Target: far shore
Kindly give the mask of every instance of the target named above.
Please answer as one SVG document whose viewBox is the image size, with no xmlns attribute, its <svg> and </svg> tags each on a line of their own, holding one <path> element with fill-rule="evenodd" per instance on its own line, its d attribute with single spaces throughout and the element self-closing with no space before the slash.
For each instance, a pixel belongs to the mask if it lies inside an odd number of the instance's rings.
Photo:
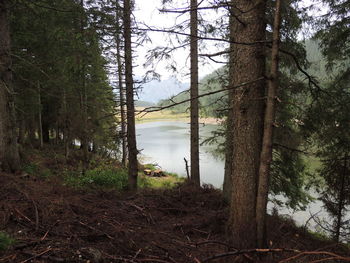
<svg viewBox="0 0 350 263">
<path fill-rule="evenodd" d="M 178 113 L 174 114 L 169 110 L 162 110 L 164 111 L 155 112 L 151 112 L 146 114 L 138 115 L 136 113 L 136 123 L 154 122 L 163 121 L 174 121 L 185 122 L 190 123 L 190 116 L 186 113 Z M 212 125 L 218 125 L 222 123 L 224 119 L 220 119 L 212 117 L 205 117 L 201 118 L 201 116 L 199 119 L 199 123 L 203 125 L 211 124 Z M 137 111 L 139 112 L 143 110 L 145 108 L 137 107 Z"/>
</svg>

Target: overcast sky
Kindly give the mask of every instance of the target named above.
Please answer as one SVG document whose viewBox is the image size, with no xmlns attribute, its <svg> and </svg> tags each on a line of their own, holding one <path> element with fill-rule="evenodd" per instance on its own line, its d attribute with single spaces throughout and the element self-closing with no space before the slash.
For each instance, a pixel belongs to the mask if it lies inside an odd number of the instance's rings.
<svg viewBox="0 0 350 263">
<path fill-rule="evenodd" d="M 134 14 L 138 22 L 145 22 L 148 26 L 160 28 L 165 28 L 170 27 L 187 19 L 189 19 L 189 14 L 178 17 L 178 14 L 169 14 L 161 13 L 157 10 L 162 8 L 161 0 L 136 0 L 136 5 Z M 189 82 L 189 68 L 190 64 L 189 59 L 189 48 L 181 48 L 173 53 L 174 62 L 170 61 L 157 63 L 156 70 L 162 77 L 162 79 L 166 79 L 175 74 L 171 71 L 166 68 L 171 64 L 177 68 L 180 72 L 176 75 L 179 80 L 185 82 Z M 146 69 L 142 66 L 146 61 L 146 56 L 147 50 L 157 47 L 162 47 L 167 46 L 169 36 L 170 35 L 158 32 L 149 32 L 149 37 L 152 42 L 145 43 L 136 50 L 138 58 L 135 61 L 139 66 L 135 68 L 135 75 L 140 76 L 144 74 L 148 70 L 152 68 L 150 67 Z M 199 74 L 200 78 L 212 72 L 223 65 L 210 62 L 202 59 L 199 68 Z M 185 7 L 187 1 L 176 0 L 177 6 L 181 6 Z M 210 43 L 208 43 L 208 50 L 214 53 L 217 49 Z M 209 18 L 207 14 L 202 14 L 210 19 L 215 19 L 215 16 L 220 16 L 220 14 L 211 14 Z"/>
<path fill-rule="evenodd" d="M 143 22 L 150 26 L 160 28 L 172 27 L 175 23 L 179 23 L 189 18 L 189 14 L 178 17 L 178 14 L 167 14 L 161 13 L 157 10 L 162 8 L 161 0 L 135 0 L 136 5 L 135 8 L 134 15 L 139 23 Z M 189 48 L 184 48 L 176 51 L 173 55 L 174 62 L 159 62 L 155 68 L 157 72 L 161 74 L 162 79 L 167 79 L 174 74 L 166 68 L 171 64 L 174 65 L 179 71 L 177 78 L 184 82 L 189 82 Z M 143 45 L 136 49 L 137 54 L 137 58 L 135 61 L 138 66 L 135 68 L 134 72 L 136 76 L 142 76 L 146 71 L 151 69 L 153 67 L 144 68 L 143 65 L 146 61 L 147 50 L 157 47 L 162 47 L 167 46 L 169 36 L 163 33 L 153 32 L 149 32 L 149 37 L 152 42 L 143 43 Z M 201 59 L 199 67 L 199 74 L 201 78 L 223 65 L 221 64 L 217 64 L 207 60 Z M 221 8 L 221 13 L 209 12 L 203 14 L 204 18 L 214 21 L 219 17 L 224 14 L 224 9 Z M 221 50 L 225 47 L 216 48 L 213 42 L 207 42 L 206 50 L 201 52 L 208 53 L 213 53 Z M 325 12 L 321 9 L 310 9 L 310 13 L 316 16 Z M 300 2 L 300 6 L 307 7 L 311 5 L 313 0 L 305 0 Z M 186 0 L 175 0 L 176 6 L 186 7 Z M 310 33 L 310 29 L 305 25 L 304 33 L 299 34 L 301 39 L 308 32 Z M 224 58 L 218 58 L 223 62 Z"/>
</svg>

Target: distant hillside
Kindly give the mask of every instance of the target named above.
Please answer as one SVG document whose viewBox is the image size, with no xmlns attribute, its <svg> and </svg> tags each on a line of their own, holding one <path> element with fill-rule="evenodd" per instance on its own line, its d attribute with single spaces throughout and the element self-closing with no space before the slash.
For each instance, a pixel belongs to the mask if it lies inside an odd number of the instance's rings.
<svg viewBox="0 0 350 263">
<path fill-rule="evenodd" d="M 135 100 L 135 107 L 148 107 L 153 106 L 156 104 L 151 102 L 139 100 Z"/>
<path fill-rule="evenodd" d="M 326 62 L 321 52 L 318 42 L 314 40 L 305 40 L 305 48 L 307 56 L 307 60 L 310 62 L 309 66 L 306 70 L 309 74 L 315 77 L 320 81 L 324 81 L 329 75 L 326 70 Z M 200 98 L 200 115 L 203 117 L 222 117 L 219 115 L 224 113 L 223 109 L 227 108 L 227 96 L 223 96 L 228 92 L 222 92 Z M 199 93 L 202 94 L 221 89 L 225 84 L 225 76 L 227 76 L 227 71 L 225 67 L 222 67 L 200 80 Z M 173 107 L 170 110 L 174 113 L 181 113 L 186 112 L 189 108 L 190 103 L 189 102 Z M 177 102 L 189 99 L 189 92 L 185 93 L 180 93 L 171 100 Z M 157 103 L 160 105 L 169 105 L 173 103 L 169 100 L 170 96 Z M 298 73 L 301 79 L 306 78 L 302 73 Z"/>
<path fill-rule="evenodd" d="M 211 117 L 220 118 L 221 111 L 217 110 L 226 108 L 227 103 L 225 94 L 228 92 L 220 92 L 215 94 L 203 97 L 199 99 L 200 105 L 200 117 Z M 199 94 L 206 93 L 222 89 L 225 84 L 225 76 L 227 76 L 226 67 L 223 67 L 217 70 L 216 70 L 199 81 Z M 175 96 L 172 101 L 169 100 L 170 96 L 166 99 L 159 102 L 158 104 L 163 106 L 168 105 L 174 103 L 171 101 L 178 102 L 189 99 L 189 92 L 183 92 Z M 171 108 L 173 113 L 185 113 L 189 108 L 190 104 L 191 103 L 187 102 Z"/>
<path fill-rule="evenodd" d="M 152 80 L 151 82 L 144 84 L 142 89 L 138 94 L 140 100 L 149 102 L 157 104 L 161 99 L 162 100 L 166 99 L 181 92 L 181 91 L 185 90 L 189 88 L 189 84 L 187 83 L 183 83 L 174 78 L 168 78 L 170 79 L 160 81 L 156 80 Z"/>
</svg>

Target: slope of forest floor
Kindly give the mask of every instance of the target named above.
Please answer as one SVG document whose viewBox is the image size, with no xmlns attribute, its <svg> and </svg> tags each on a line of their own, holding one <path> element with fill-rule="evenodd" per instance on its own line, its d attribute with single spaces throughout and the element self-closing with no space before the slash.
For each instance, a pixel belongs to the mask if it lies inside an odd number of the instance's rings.
<svg viewBox="0 0 350 263">
<path fill-rule="evenodd" d="M 225 234 L 228 215 L 228 205 L 222 200 L 220 191 L 207 186 L 198 190 L 185 183 L 171 189 L 143 189 L 136 194 L 111 190 L 77 190 L 64 185 L 59 177 L 39 177 L 26 174 L 0 174 L 0 231 L 5 232 L 17 241 L 5 251 L 0 252 L 0 262 L 150 262 L 169 263 L 192 262 L 196 263 L 213 262 L 342 262 L 349 261 L 350 252 L 344 246 L 335 244 L 329 241 L 319 239 L 305 231 L 294 226 L 291 221 L 278 218 L 277 216 L 269 217 L 268 228 L 269 251 L 259 251 L 253 250 L 237 251 L 230 246 Z M 343 255 L 342 259 L 332 253 Z"/>
</svg>

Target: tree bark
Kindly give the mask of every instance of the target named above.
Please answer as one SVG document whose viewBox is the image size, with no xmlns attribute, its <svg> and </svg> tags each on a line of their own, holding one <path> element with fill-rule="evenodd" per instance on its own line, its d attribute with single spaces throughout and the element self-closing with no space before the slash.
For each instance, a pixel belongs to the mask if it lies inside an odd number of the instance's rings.
<svg viewBox="0 0 350 263">
<path fill-rule="evenodd" d="M 267 246 L 266 237 L 266 211 L 268 199 L 270 172 L 270 168 L 272 160 L 273 129 L 275 120 L 276 110 L 276 98 L 278 87 L 279 44 L 280 38 L 281 2 L 280 0 L 276 0 L 273 34 L 273 40 L 271 58 L 271 68 L 270 77 L 268 83 L 268 87 L 267 100 L 265 112 L 263 142 L 260 158 L 258 187 L 256 212 L 257 234 L 258 247 L 262 248 Z"/>
<path fill-rule="evenodd" d="M 337 217 L 335 227 L 334 241 L 339 242 L 340 234 L 341 229 L 342 225 L 343 214 L 345 197 L 344 193 L 345 187 L 345 180 L 348 175 L 347 174 L 347 161 L 348 157 L 347 154 L 345 154 L 344 159 L 343 171 L 341 179 L 340 189 L 338 193 L 338 202 Z"/>
<path fill-rule="evenodd" d="M 233 114 L 232 110 L 233 106 L 232 107 L 233 97 L 233 90 L 229 90 L 228 93 L 229 103 L 229 107 L 227 119 L 226 124 L 226 134 L 225 142 L 226 140 L 225 149 L 225 161 L 224 172 L 223 193 L 224 199 L 230 203 L 231 201 L 233 187 L 232 184 L 232 167 L 233 145 L 233 126 L 232 128 L 233 122 Z M 233 50 L 230 50 L 229 57 L 229 76 L 230 85 L 233 78 L 232 74 L 234 58 Z M 232 27 L 235 20 L 232 15 L 229 18 L 229 27 Z M 230 40 L 232 43 L 234 39 L 233 30 L 230 30 Z M 228 12 L 233 12 L 230 6 L 230 11 Z"/>
<path fill-rule="evenodd" d="M 81 88 L 82 88 L 80 96 L 82 110 L 81 108 L 82 114 L 83 124 L 82 139 L 81 144 L 83 152 L 83 167 L 82 171 L 84 175 L 87 170 L 88 170 L 89 166 L 89 149 L 88 126 L 88 100 L 86 82 L 86 73 L 85 56 L 85 52 L 81 52 L 80 56 L 81 68 L 80 76 L 81 80 Z M 85 45 L 84 30 L 84 22 L 85 18 L 84 9 L 84 0 L 80 0 L 81 10 L 80 30 L 81 36 L 82 34 L 83 41 L 82 45 Z"/>
<path fill-rule="evenodd" d="M 116 11 L 116 32 L 117 56 L 118 78 L 119 95 L 120 107 L 121 123 L 122 155 L 122 160 L 121 162 L 124 167 L 126 166 L 127 152 L 126 132 L 125 99 L 125 94 L 123 84 L 123 68 L 121 58 L 121 49 L 120 45 L 121 43 L 119 19 L 120 10 L 120 6 L 117 4 Z"/>
<path fill-rule="evenodd" d="M 124 22 L 125 54 L 125 68 L 126 90 L 127 119 L 127 132 L 128 154 L 128 182 L 129 190 L 133 191 L 137 190 L 137 182 L 138 168 L 137 155 L 138 153 L 136 143 L 135 119 L 134 98 L 133 78 L 132 73 L 132 57 L 131 34 L 131 5 L 130 0 L 124 0 Z"/>
<path fill-rule="evenodd" d="M 10 53 L 10 36 L 8 16 L 8 0 L 4 0 L 0 2 L 0 171 L 13 172 L 20 168 L 20 161 L 17 142 L 15 105 L 14 98 L 14 93 L 12 85 L 12 63 Z"/>
<path fill-rule="evenodd" d="M 43 137 L 42 120 L 42 110 L 41 93 L 40 85 L 39 80 L 37 84 L 38 100 L 38 124 L 39 142 L 39 148 L 42 149 L 43 147 Z"/>
<path fill-rule="evenodd" d="M 234 248 L 256 248 L 256 200 L 260 154 L 261 149 L 264 106 L 263 99 L 265 91 L 265 81 L 263 80 L 243 87 L 234 89 L 233 96 L 233 115 L 231 116 L 233 127 L 232 138 L 233 142 L 232 169 L 231 174 L 233 188 L 230 209 L 229 227 L 231 231 L 233 244 Z M 265 21 L 266 1 L 257 0 L 253 1 L 241 0 L 231 1 L 233 7 L 234 16 L 239 15 L 239 21 L 232 22 L 231 31 L 235 41 L 240 42 L 254 42 L 265 41 L 265 33 L 266 25 Z M 265 63 L 264 44 L 248 45 L 236 45 L 232 43 L 231 47 L 233 51 L 234 60 L 231 73 L 232 79 L 230 85 L 234 86 L 242 83 L 263 77 L 265 73 Z"/>
<path fill-rule="evenodd" d="M 191 84 L 190 91 L 191 103 L 190 101 L 191 119 L 190 135 L 191 139 L 190 141 L 191 161 L 191 180 L 196 186 L 200 187 L 200 179 L 199 156 L 199 127 L 198 112 L 199 114 L 198 106 L 199 102 L 198 101 L 198 16 L 197 9 L 198 5 L 197 0 L 191 0 L 190 23 L 190 52 L 191 70 L 190 68 L 191 76 Z"/>
</svg>

